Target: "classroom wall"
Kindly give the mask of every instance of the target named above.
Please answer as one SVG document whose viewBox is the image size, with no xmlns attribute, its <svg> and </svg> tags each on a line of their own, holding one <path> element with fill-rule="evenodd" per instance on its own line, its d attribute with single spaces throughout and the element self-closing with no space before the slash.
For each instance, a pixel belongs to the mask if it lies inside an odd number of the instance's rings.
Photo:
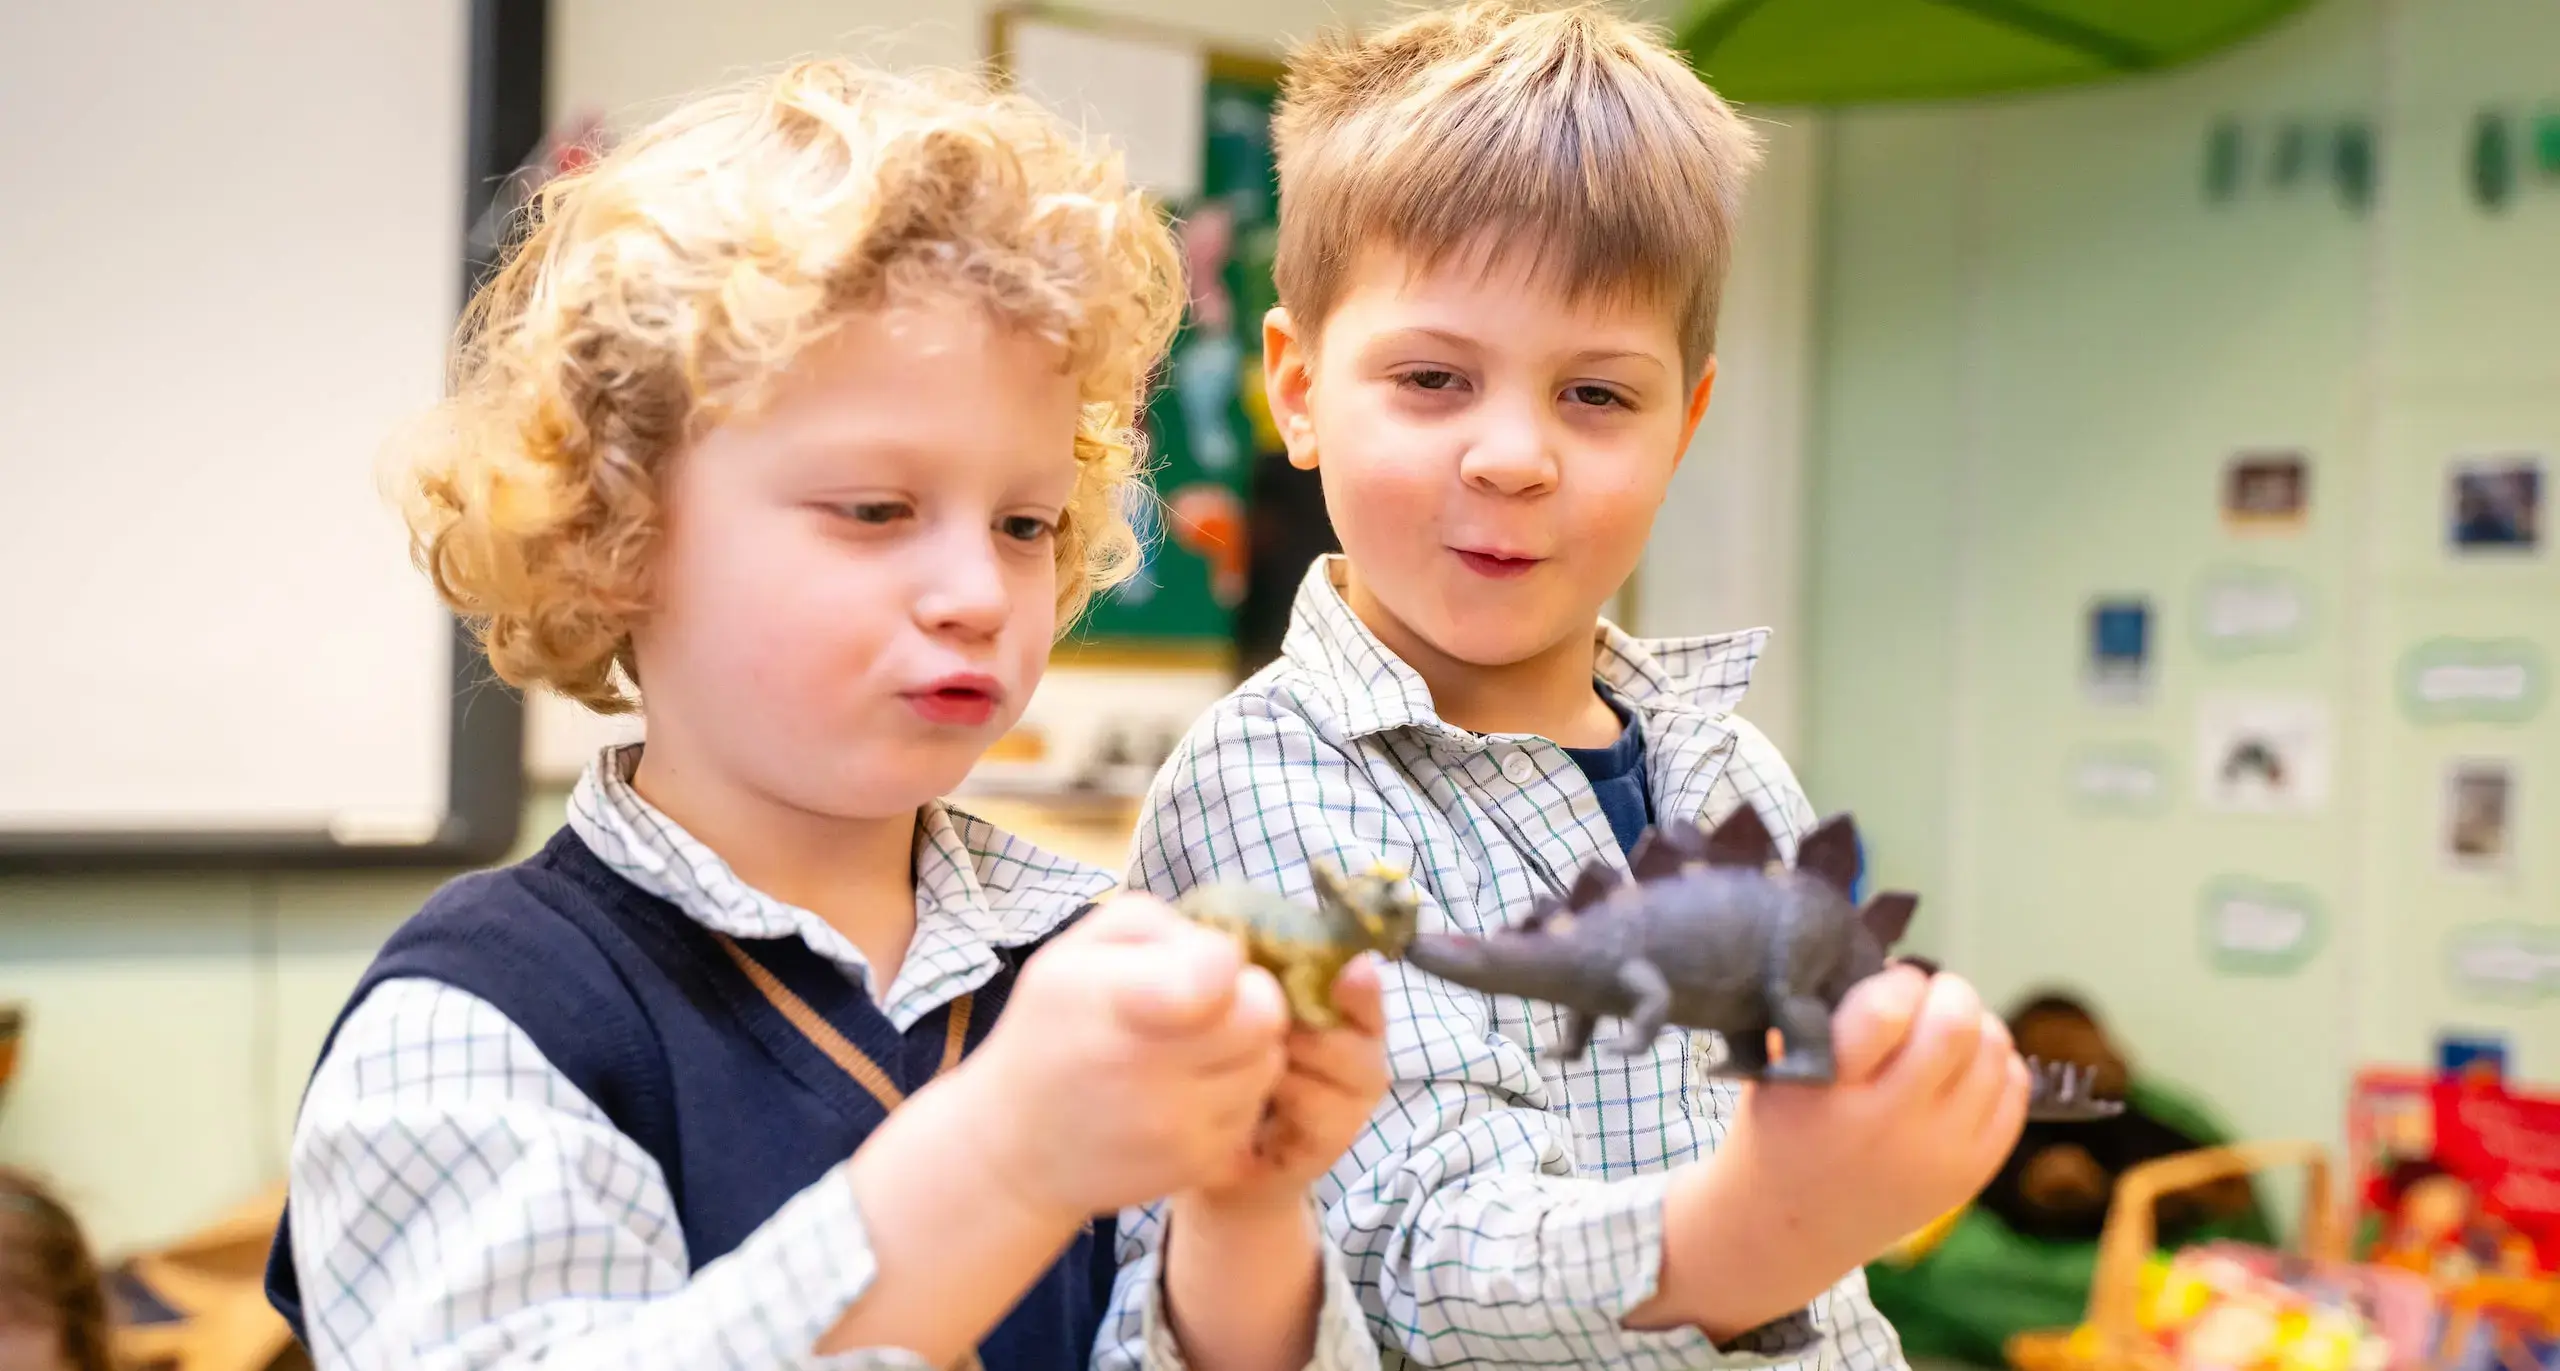
<svg viewBox="0 0 2560 1371">
<path fill-rule="evenodd" d="M 2560 11 L 2541 0 L 2328 0 L 2270 35 L 2194 69 L 2112 87 L 1986 104 L 1845 113 L 1829 126 L 1806 589 L 1812 633 L 1803 771 L 1819 803 L 1858 811 L 1879 879 L 1924 891 L 1918 938 L 2002 999 L 2052 981 L 2089 990 L 2148 1066 L 2205 1092 L 2249 1134 L 2337 1135 L 2348 1072 L 2362 1062 L 2426 1063 L 2439 1028 L 2474 1027 L 2508 1035 L 2521 1075 L 2560 1078 L 2560 1017 L 2551 998 L 2481 999 L 2447 975 L 2450 936 L 2514 920 L 2554 948 L 2560 737 L 2547 713 L 2517 725 L 2415 723 L 2402 709 L 2395 677 L 2410 646 L 2439 634 L 2522 639 L 2550 653 L 2560 617 L 2551 557 L 2463 566 L 2444 555 L 2444 467 L 2455 451 L 2560 446 L 2560 184 L 2526 169 L 2506 210 L 2485 212 L 2469 195 L 2469 127 L 2484 105 L 2533 114 L 2560 99 Z M 2198 730 L 2214 698 L 2244 692 L 2325 700 L 2335 717 L 2330 800 L 2302 816 L 2211 813 L 2202 805 Z M 2438 856 L 2443 767 L 2466 754 L 2515 759 L 2520 857 L 2506 874 L 2455 874 Z M 2321 934 L 2298 966 L 2218 971 L 2202 940 L 2204 892 L 2228 879 L 2313 907 Z M 2215 497 L 2225 456 L 2250 445 L 2301 445 L 2313 458 L 2309 523 L 2289 536 L 2249 539 L 2223 529 Z M 2297 646 L 2233 657 L 2201 641 L 2198 603 L 2208 577 L 2233 568 L 2290 579 L 2312 611 Z M 2147 704 L 2096 704 L 2081 687 L 2085 606 L 2097 595 L 2151 599 L 2155 682 Z M 2379 152 L 2379 198 L 2362 214 L 2341 203 L 2319 147 L 2297 184 L 2270 184 L 2270 136 L 2290 119 L 2323 129 L 2369 119 Z M 2168 788 L 2148 812 L 2104 812 L 2075 795 L 2070 778 L 2091 755 L 2150 757 Z M 2206 144 L 2224 116 L 2252 139 L 2241 186 L 2226 204 L 2207 197 Z"/>
</svg>

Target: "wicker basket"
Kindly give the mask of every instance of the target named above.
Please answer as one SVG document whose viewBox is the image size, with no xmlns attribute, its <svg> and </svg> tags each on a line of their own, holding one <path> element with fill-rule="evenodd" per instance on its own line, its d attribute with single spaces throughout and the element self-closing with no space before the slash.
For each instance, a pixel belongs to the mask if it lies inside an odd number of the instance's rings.
<svg viewBox="0 0 2560 1371">
<path fill-rule="evenodd" d="M 2005 1345 L 2006 1360 L 2018 1371 L 2175 1371 L 2173 1361 L 2149 1343 L 2138 1323 L 2142 1270 L 2156 1248 L 2156 1206 L 2163 1195 L 2277 1168 L 2299 1165 L 2307 1171 L 2302 1223 L 2294 1249 L 2313 1260 L 2343 1260 L 2348 1242 L 2335 1201 L 2329 1150 L 2312 1142 L 2271 1141 L 2207 1148 L 2162 1158 L 2134 1167 L 2121 1176 L 2100 1243 L 2099 1260 L 2092 1281 L 2086 1333 L 2076 1338 L 2073 1329 L 2035 1330 L 2014 1335 Z"/>
</svg>

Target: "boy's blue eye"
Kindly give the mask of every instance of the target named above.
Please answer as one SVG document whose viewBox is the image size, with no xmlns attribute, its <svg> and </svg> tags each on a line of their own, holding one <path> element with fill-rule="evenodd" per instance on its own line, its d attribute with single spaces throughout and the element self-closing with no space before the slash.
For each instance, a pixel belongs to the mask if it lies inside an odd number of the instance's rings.
<svg viewBox="0 0 2560 1371">
<path fill-rule="evenodd" d="M 1006 536 L 1022 542 L 1033 542 L 1046 538 L 1055 532 L 1055 525 L 1050 521 L 1036 516 L 1018 515 L 1002 519 L 999 526 Z"/>
</svg>

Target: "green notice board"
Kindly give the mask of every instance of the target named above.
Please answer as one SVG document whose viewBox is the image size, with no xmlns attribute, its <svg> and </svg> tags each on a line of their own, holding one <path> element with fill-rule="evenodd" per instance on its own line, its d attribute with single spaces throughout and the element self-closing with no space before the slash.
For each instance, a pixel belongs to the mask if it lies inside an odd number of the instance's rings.
<svg viewBox="0 0 2560 1371">
<path fill-rule="evenodd" d="M 1262 399 L 1260 321 L 1277 299 L 1271 273 L 1276 237 L 1277 185 L 1269 131 L 1278 82 L 1249 62 L 1211 57 L 1204 103 L 1204 173 L 1198 197 L 1173 209 L 1193 284 L 1192 303 L 1144 414 L 1156 499 L 1139 520 L 1147 558 L 1137 575 L 1098 601 L 1073 636 L 1078 643 L 1115 648 L 1225 651 L 1232 643 L 1233 610 L 1243 592 L 1246 560 L 1245 501 L 1248 474 L 1256 455 L 1281 446 Z"/>
</svg>

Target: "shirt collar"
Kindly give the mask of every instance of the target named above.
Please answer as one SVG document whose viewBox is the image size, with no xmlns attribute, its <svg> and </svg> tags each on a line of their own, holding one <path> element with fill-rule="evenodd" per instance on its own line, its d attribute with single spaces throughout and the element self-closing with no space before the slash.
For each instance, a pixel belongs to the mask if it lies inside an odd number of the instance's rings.
<svg viewBox="0 0 2560 1371">
<path fill-rule="evenodd" d="M 1423 678 L 1383 643 L 1351 609 L 1342 591 L 1347 564 L 1339 553 L 1317 558 L 1302 582 L 1283 643 L 1284 658 L 1312 675 L 1327 693 L 1352 739 L 1405 727 L 1463 736 L 1438 716 Z M 1730 714 L 1742 698 L 1769 636 L 1765 627 L 1697 637 L 1638 639 L 1602 618 L 1595 629 L 1595 677 L 1642 715 L 1691 714 L 1718 720 Z"/>
<path fill-rule="evenodd" d="M 928 802 L 920 812 L 915 850 L 916 931 L 896 983 L 885 995 L 873 982 L 867 960 L 848 938 L 814 914 L 770 897 L 744 882 L 727 862 L 647 801 L 631 784 L 643 744 L 625 742 L 602 749 L 585 770 L 570 796 L 567 821 L 596 856 L 617 874 L 715 932 L 742 939 L 797 938 L 864 984 L 901 1024 L 987 979 L 996 965 L 993 949 L 1025 946 L 1055 931 L 1073 912 L 1117 884 L 1109 873 L 1041 850 L 941 801 Z"/>
</svg>

